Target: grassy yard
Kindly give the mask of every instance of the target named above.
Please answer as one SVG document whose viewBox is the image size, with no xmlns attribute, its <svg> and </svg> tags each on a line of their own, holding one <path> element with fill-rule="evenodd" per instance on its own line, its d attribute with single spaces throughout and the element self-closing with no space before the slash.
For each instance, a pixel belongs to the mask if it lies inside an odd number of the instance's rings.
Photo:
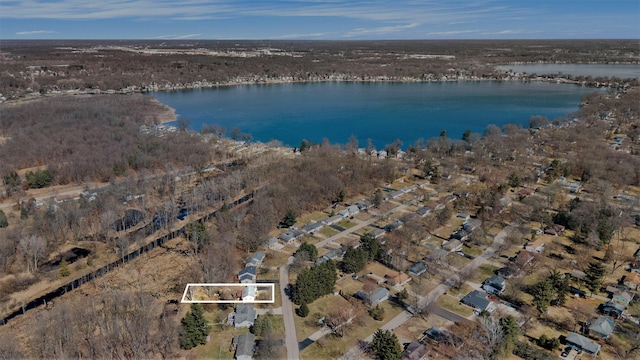
<svg viewBox="0 0 640 360">
<path fill-rule="evenodd" d="M 250 332 L 247 328 L 236 329 L 232 327 L 230 327 L 224 330 L 214 329 L 210 332 L 210 341 L 204 345 L 199 346 L 193 349 L 192 352 L 195 358 L 222 359 L 234 359 L 234 353 L 230 351 L 233 337 L 240 335 L 240 334 Z"/>
<path fill-rule="evenodd" d="M 322 236 L 323 235 L 328 238 L 329 237 L 333 236 L 339 233 L 339 231 L 328 226 L 324 226 L 319 232 Z"/>
<path fill-rule="evenodd" d="M 460 269 L 468 264 L 471 260 L 465 257 L 459 255 L 455 253 L 450 253 L 447 255 L 447 259 L 449 262 L 449 264 L 459 270 Z"/>
<path fill-rule="evenodd" d="M 486 279 L 494 275 L 495 275 L 495 273 L 499 268 L 495 266 L 488 264 L 484 264 L 479 266 L 477 270 L 474 274 L 471 280 L 472 281 L 478 283 L 480 283 Z"/>
<path fill-rule="evenodd" d="M 356 345 L 357 341 L 365 338 L 372 334 L 385 323 L 401 312 L 401 308 L 387 301 L 379 305 L 385 310 L 385 315 L 384 320 L 379 322 L 367 315 L 358 318 L 355 322 L 342 338 L 331 335 L 328 335 L 311 345 L 300 353 L 302 359 L 318 359 L 337 358 L 344 354 L 350 347 Z"/>
<path fill-rule="evenodd" d="M 346 294 L 353 294 L 362 289 L 363 285 L 363 283 L 357 280 L 355 280 L 351 277 L 349 276 L 345 276 L 345 277 L 341 279 L 337 282 L 336 286 Z"/>
<path fill-rule="evenodd" d="M 336 225 L 344 229 L 348 229 L 356 225 L 355 223 L 346 219 L 344 219 L 337 223 Z"/>
<path fill-rule="evenodd" d="M 448 294 L 459 299 L 461 299 L 474 289 L 469 285 L 465 283 L 458 289 L 452 288 L 447 291 Z"/>
<path fill-rule="evenodd" d="M 367 274 L 372 273 L 383 278 L 387 274 L 393 271 L 393 270 L 377 262 L 372 262 L 365 266 L 365 268 L 359 273 L 363 275 Z"/>
<path fill-rule="evenodd" d="M 394 330 L 399 339 L 403 339 L 407 341 L 412 341 L 417 339 L 421 337 L 424 331 L 429 328 L 428 321 L 420 317 L 412 317 L 406 322 Z"/>
<path fill-rule="evenodd" d="M 326 295 L 307 305 L 309 308 L 309 314 L 306 318 L 302 318 L 294 314 L 294 318 L 296 326 L 296 330 L 298 341 L 301 341 L 305 339 L 316 331 L 320 329 L 320 327 L 317 323 L 317 319 L 321 318 L 331 311 L 342 306 L 346 306 L 349 302 L 340 296 Z"/>
<path fill-rule="evenodd" d="M 482 248 L 476 245 L 465 243 L 465 245 L 462 250 L 464 252 L 472 256 L 476 257 L 482 254 L 483 250 Z"/>
<path fill-rule="evenodd" d="M 459 299 L 453 296 L 449 295 L 444 295 L 439 298 L 438 305 L 442 308 L 448 310 L 464 317 L 470 317 L 473 313 L 473 309 L 461 303 L 460 303 Z"/>
<path fill-rule="evenodd" d="M 270 267 L 274 266 L 277 267 L 286 264 L 287 260 L 290 255 L 288 253 L 284 253 L 279 251 L 274 251 L 270 250 L 266 252 L 264 261 L 263 262 L 262 267 Z"/>
<path fill-rule="evenodd" d="M 318 222 L 327 218 L 328 217 L 325 213 L 320 211 L 316 211 L 304 217 L 303 221 L 308 224 L 314 222 Z"/>
</svg>

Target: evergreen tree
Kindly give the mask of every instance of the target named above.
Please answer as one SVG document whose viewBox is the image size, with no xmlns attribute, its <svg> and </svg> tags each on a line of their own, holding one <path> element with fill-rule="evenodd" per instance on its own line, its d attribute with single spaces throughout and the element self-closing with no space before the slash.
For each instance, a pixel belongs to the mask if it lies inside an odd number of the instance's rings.
<svg viewBox="0 0 640 360">
<path fill-rule="evenodd" d="M 279 223 L 280 227 L 284 227 L 288 228 L 294 225 L 296 221 L 296 215 L 294 211 L 293 210 L 289 210 L 285 215 L 284 219 Z"/>
<path fill-rule="evenodd" d="M 500 319 L 500 323 L 503 335 L 503 341 L 498 352 L 501 357 L 508 357 L 508 355 L 512 354 L 519 335 L 520 330 L 515 318 L 511 315 Z"/>
<path fill-rule="evenodd" d="M 469 142 L 471 138 L 471 131 L 470 129 L 466 129 L 463 134 L 462 136 L 462 140 L 466 142 Z"/>
<path fill-rule="evenodd" d="M 302 303 L 300 307 L 297 309 L 297 313 L 299 316 L 304 318 L 304 317 L 308 316 L 309 313 L 309 309 L 307 304 L 306 303 Z"/>
<path fill-rule="evenodd" d="M 301 271 L 296 281 L 291 290 L 291 297 L 293 302 L 300 305 L 303 303 L 311 303 L 316 299 L 332 292 L 337 279 L 336 266 L 334 262 L 330 260 L 310 268 L 306 268 Z"/>
<path fill-rule="evenodd" d="M 6 215 L 3 210 L 0 210 L 0 228 L 3 228 L 8 227 L 9 224 Z"/>
<path fill-rule="evenodd" d="M 317 249 L 315 245 L 304 242 L 300 245 L 300 246 L 296 252 L 296 253 L 300 253 L 305 252 L 307 253 L 310 261 L 315 261 L 317 258 Z"/>
<path fill-rule="evenodd" d="M 369 312 L 370 316 L 371 315 L 374 320 L 381 321 L 384 319 L 385 310 L 378 305 L 374 306 L 376 307 L 370 309 Z"/>
<path fill-rule="evenodd" d="M 590 262 L 588 267 L 585 271 L 586 276 L 585 281 L 586 286 L 592 294 L 597 292 L 600 288 L 602 284 L 603 278 L 605 274 L 605 269 L 603 265 L 599 262 Z"/>
<path fill-rule="evenodd" d="M 394 360 L 401 359 L 402 349 L 396 335 L 392 332 L 388 330 L 384 330 L 378 329 L 374 334 L 373 339 L 371 343 L 371 349 L 374 354 L 375 358 L 379 360 Z"/>
<path fill-rule="evenodd" d="M 563 277 L 557 270 L 552 270 L 548 279 L 551 283 L 557 298 L 558 304 L 564 305 L 566 301 L 566 297 L 569 292 L 569 280 L 567 277 Z"/>
<path fill-rule="evenodd" d="M 340 190 L 340 191 L 337 196 L 336 202 L 341 203 L 343 202 L 346 196 L 346 192 L 344 190 Z"/>
<path fill-rule="evenodd" d="M 362 270 L 368 261 L 368 255 L 362 247 L 355 249 L 352 247 L 348 247 L 344 255 L 342 260 L 341 265 L 342 270 L 346 273 L 354 273 Z"/>
<path fill-rule="evenodd" d="M 359 248 L 360 248 L 366 253 L 368 261 L 372 261 L 379 258 L 379 254 L 381 249 L 379 242 L 373 236 L 369 234 L 365 234 L 360 237 L 360 244 Z"/>
<path fill-rule="evenodd" d="M 180 347 L 187 350 L 199 345 L 206 343 L 206 339 L 210 329 L 209 328 L 204 317 L 204 310 L 200 304 L 191 304 L 191 311 L 188 312 L 182 320 L 182 331 L 179 338 Z"/>
<path fill-rule="evenodd" d="M 553 294 L 553 288 L 551 282 L 546 279 L 534 286 L 532 290 L 533 300 L 533 304 L 541 313 L 546 312 L 552 298 Z"/>
</svg>

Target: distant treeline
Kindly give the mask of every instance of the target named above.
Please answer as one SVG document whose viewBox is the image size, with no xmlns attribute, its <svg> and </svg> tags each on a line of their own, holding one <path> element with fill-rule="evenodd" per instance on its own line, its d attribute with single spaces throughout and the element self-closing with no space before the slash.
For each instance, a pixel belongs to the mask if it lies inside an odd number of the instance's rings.
<svg viewBox="0 0 640 360">
<path fill-rule="evenodd" d="M 267 81 L 271 79 L 283 79 L 287 81 L 317 81 L 339 76 L 365 80 L 380 77 L 392 80 L 437 78 L 444 76 L 455 78 L 459 76 L 492 77 L 499 73 L 492 65 L 516 62 L 573 62 L 584 63 L 627 62 L 640 54 L 635 40 L 504 40 L 482 41 L 354 41 L 342 42 L 320 41 L 182 41 L 136 41 L 111 43 L 106 41 L 1 41 L 4 57 L 0 59 L 0 93 L 10 99 L 34 92 L 44 93 L 68 90 L 122 90 L 139 91 L 150 86 L 171 84 L 176 86 L 203 81 L 225 84 L 240 81 Z M 163 49 L 163 53 L 144 53 L 139 49 Z M 129 47 L 133 51 L 123 51 L 122 47 Z M 205 51 L 217 51 L 213 55 Z"/>
</svg>

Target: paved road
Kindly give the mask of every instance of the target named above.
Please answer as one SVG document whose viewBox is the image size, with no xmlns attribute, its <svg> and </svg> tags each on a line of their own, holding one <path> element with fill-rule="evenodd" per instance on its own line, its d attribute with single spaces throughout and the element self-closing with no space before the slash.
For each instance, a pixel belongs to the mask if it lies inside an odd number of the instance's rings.
<svg viewBox="0 0 640 360">
<path fill-rule="evenodd" d="M 286 265 L 280 267 L 280 288 L 282 303 L 282 310 L 285 332 L 285 343 L 287 350 L 287 359 L 297 360 L 300 358 L 299 351 L 299 347 L 296 332 L 293 310 L 293 305 L 285 291 L 285 289 L 289 283 L 288 276 L 289 270 L 289 266 L 293 261 L 293 257 L 290 257 Z"/>
<path fill-rule="evenodd" d="M 511 231 L 511 227 L 507 226 L 495 236 L 493 243 L 481 255 L 477 257 L 460 270 L 458 272 L 475 270 L 491 258 L 504 242 L 506 235 Z M 424 301 L 437 302 L 437 299 L 453 286 L 453 280 L 451 276 L 447 281 L 438 285 L 419 301 L 423 302 Z M 380 328 L 384 330 L 393 330 L 410 319 L 413 315 L 407 311 L 403 311 Z M 370 342 L 373 338 L 373 334 L 372 334 L 366 338 L 365 341 Z"/>
</svg>

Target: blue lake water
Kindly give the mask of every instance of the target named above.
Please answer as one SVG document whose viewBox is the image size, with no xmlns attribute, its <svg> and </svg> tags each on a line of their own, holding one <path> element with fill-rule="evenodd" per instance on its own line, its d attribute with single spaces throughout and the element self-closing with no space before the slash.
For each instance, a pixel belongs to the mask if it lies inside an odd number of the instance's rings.
<svg viewBox="0 0 640 360">
<path fill-rule="evenodd" d="M 421 137 L 425 139 L 438 136 L 443 129 L 450 138 L 460 138 L 466 128 L 481 134 L 490 123 L 501 126 L 507 123 L 525 125 L 531 116 L 540 115 L 552 119 L 565 116 L 578 109 L 582 95 L 596 91 L 596 89 L 564 84 L 509 82 L 380 83 L 360 83 L 326 82 L 268 85 L 247 85 L 182 91 L 158 92 L 149 95 L 175 109 L 181 118 L 188 118 L 192 129 L 199 131 L 203 124 L 217 124 L 229 129 L 238 128 L 243 132 L 252 134 L 255 140 L 265 142 L 275 139 L 292 146 L 298 146 L 303 139 L 320 143 L 325 138 L 334 143 L 346 143 L 351 135 L 355 135 L 364 147 L 368 138 L 378 149 L 399 138 L 405 147 Z"/>
<path fill-rule="evenodd" d="M 518 65 L 505 65 L 497 66 L 498 69 L 505 70 L 512 70 L 516 72 L 522 72 L 530 74 L 544 75 L 553 74 L 559 74 L 577 76 L 590 76 L 594 78 L 599 77 L 615 77 L 623 79 L 631 78 L 640 79 L 640 64 L 520 64 Z"/>
</svg>

